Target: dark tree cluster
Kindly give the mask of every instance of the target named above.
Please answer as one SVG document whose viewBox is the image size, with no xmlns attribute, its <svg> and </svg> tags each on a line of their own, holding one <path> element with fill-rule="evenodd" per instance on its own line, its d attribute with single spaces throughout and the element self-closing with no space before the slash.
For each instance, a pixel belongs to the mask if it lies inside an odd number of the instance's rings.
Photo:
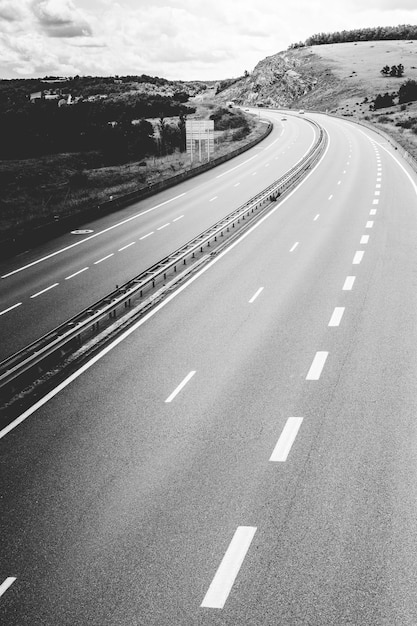
<svg viewBox="0 0 417 626">
<path fill-rule="evenodd" d="M 386 93 L 383 95 L 379 94 L 375 97 L 373 106 L 374 110 L 394 106 L 394 98 L 397 94 L 390 94 Z"/>
<path fill-rule="evenodd" d="M 404 74 L 404 67 L 401 63 L 397 65 L 398 66 L 394 65 L 390 66 L 386 65 L 381 69 L 380 73 L 385 76 L 398 77 L 402 77 Z"/>
<path fill-rule="evenodd" d="M 11 107 L 4 105 L 0 118 L 0 159 L 27 158 L 62 152 L 78 152 L 97 151 L 101 153 L 106 163 L 117 163 L 133 159 L 140 159 L 147 155 L 159 153 L 162 145 L 155 140 L 153 126 L 146 118 L 167 118 L 178 117 L 184 120 L 186 115 L 196 110 L 171 97 L 158 95 L 150 96 L 143 94 L 120 94 L 120 96 L 93 102 L 81 101 L 74 105 L 58 107 L 56 101 L 41 100 L 35 103 L 30 103 L 25 99 Z M 163 138 L 163 148 L 166 153 L 181 147 L 184 142 L 180 123 L 168 124 L 166 134 Z"/>
<path fill-rule="evenodd" d="M 396 26 L 380 26 L 371 28 L 367 28 L 338 31 L 331 33 L 319 33 L 307 38 L 305 42 L 294 43 L 290 45 L 290 49 L 306 46 L 310 46 L 328 44 L 353 42 L 387 40 L 410 40 L 417 39 L 417 25 L 400 25 Z"/>
</svg>

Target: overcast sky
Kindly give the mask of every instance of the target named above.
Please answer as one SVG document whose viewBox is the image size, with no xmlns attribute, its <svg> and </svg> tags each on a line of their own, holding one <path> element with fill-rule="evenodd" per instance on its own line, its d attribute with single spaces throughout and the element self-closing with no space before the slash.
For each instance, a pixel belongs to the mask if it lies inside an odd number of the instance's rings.
<svg viewBox="0 0 417 626">
<path fill-rule="evenodd" d="M 181 80 L 213 80 L 242 75 L 245 70 L 251 71 L 258 61 L 316 33 L 380 25 L 417 24 L 417 0 L 139 0 L 0 0 L 0 78 L 85 75 L 146 74 Z"/>
</svg>

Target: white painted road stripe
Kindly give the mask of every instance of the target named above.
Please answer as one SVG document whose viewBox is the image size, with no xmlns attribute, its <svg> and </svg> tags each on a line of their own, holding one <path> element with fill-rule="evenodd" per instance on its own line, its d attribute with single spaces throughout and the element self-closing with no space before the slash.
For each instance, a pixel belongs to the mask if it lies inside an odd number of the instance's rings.
<svg viewBox="0 0 417 626">
<path fill-rule="evenodd" d="M 354 282 L 356 277 L 354 276 L 347 276 L 344 284 L 342 290 L 352 290 Z"/>
<path fill-rule="evenodd" d="M 316 221 L 319 217 L 320 214 L 318 214 L 314 217 L 313 221 Z"/>
<path fill-rule="evenodd" d="M 236 187 L 240 185 L 240 182 L 236 182 L 238 183 L 234 184 L 234 187 Z"/>
<path fill-rule="evenodd" d="M 80 245 L 111 230 L 131 221 L 161 207 L 186 195 L 186 191 L 174 197 L 126 219 L 107 228 L 92 235 L 54 252 L 28 264 L 1 276 L 2 279 L 24 270 L 72 248 L 78 245 Z"/>
<path fill-rule="evenodd" d="M 360 264 L 362 260 L 364 255 L 364 251 L 356 251 L 352 262 L 354 264 Z"/>
<path fill-rule="evenodd" d="M 331 200 L 333 196 L 333 194 L 331 194 L 328 199 L 329 200 Z"/>
<path fill-rule="evenodd" d="M 240 526 L 237 529 L 221 562 L 218 569 L 202 602 L 200 607 L 211 608 L 223 608 L 226 601 L 241 567 L 247 552 L 251 544 L 257 528 L 253 527 Z"/>
<path fill-rule="evenodd" d="M 377 209 L 371 209 L 370 211 L 370 215 L 376 215 L 377 211 Z"/>
<path fill-rule="evenodd" d="M 366 224 L 365 228 L 372 228 L 374 224 L 374 222 L 372 221 L 367 221 Z"/>
<path fill-rule="evenodd" d="M 191 371 L 176 388 L 171 394 L 165 401 L 165 403 L 170 403 L 183 388 L 189 381 L 194 375 L 197 371 Z"/>
<path fill-rule="evenodd" d="M 330 319 L 328 326 L 331 327 L 335 327 L 339 326 L 343 315 L 345 310 L 345 307 L 335 307 L 335 308 Z"/>
<path fill-rule="evenodd" d="M 219 196 L 215 196 L 213 197 L 208 201 L 211 202 L 217 199 L 218 197 Z"/>
<path fill-rule="evenodd" d="M 183 218 L 185 216 L 183 215 L 179 216 L 177 218 L 173 219 L 173 222 L 175 222 Z"/>
<path fill-rule="evenodd" d="M 2 315 L 16 308 L 22 304 L 22 302 L 20 302 L 15 304 L 0 312 L 0 315 Z"/>
<path fill-rule="evenodd" d="M 271 456 L 269 460 L 272 462 L 285 462 L 297 435 L 299 429 L 303 420 L 303 417 L 290 417 L 287 421 Z"/>
<path fill-rule="evenodd" d="M 252 233 L 274 215 L 308 180 L 320 165 L 327 154 L 331 144 L 331 140 L 329 136 L 326 149 L 318 162 L 301 182 L 291 191 L 285 197 L 280 204 L 276 204 L 271 211 L 267 213 L 257 221 L 240 237 L 213 259 L 180 287 L 139 320 L 130 327 L 83 365 L 22 413 L 0 431 L 0 439 L 4 438 L 8 434 L 27 419 L 85 372 L 92 367 L 112 350 L 156 314 L 169 303 L 197 280 L 237 246 L 241 245 Z"/>
<path fill-rule="evenodd" d="M 32 295 L 31 298 L 35 298 L 44 293 L 59 285 L 59 283 L 57 282 L 35 294 Z"/>
<path fill-rule="evenodd" d="M 216 175 L 216 179 L 217 179 L 224 176 L 237 169 L 243 165 L 258 157 L 258 154 L 255 154 L 255 155 L 244 161 L 238 165 L 217 176 Z"/>
<path fill-rule="evenodd" d="M 311 365 L 308 373 L 305 380 L 319 380 L 324 366 L 329 353 L 324 351 L 320 351 L 316 353 L 316 354 Z"/>
<path fill-rule="evenodd" d="M 114 255 L 114 253 L 112 253 L 100 259 L 95 262 L 94 263 L 94 264 L 98 264 L 106 260 Z"/>
<path fill-rule="evenodd" d="M 159 231 L 165 228 L 171 224 L 169 223 L 167 223 L 163 225 L 162 226 L 157 228 L 157 231 Z"/>
<path fill-rule="evenodd" d="M 295 242 L 291 249 L 290 248 L 290 252 L 292 252 L 296 249 L 299 244 L 299 242 Z"/>
<path fill-rule="evenodd" d="M 361 238 L 360 243 L 361 245 L 366 244 L 369 242 L 369 235 L 363 235 Z"/>
<path fill-rule="evenodd" d="M 87 266 L 70 275 L 65 278 L 65 280 L 68 280 L 76 276 L 89 269 L 89 267 Z"/>
<path fill-rule="evenodd" d="M 257 298 L 264 288 L 265 287 L 260 287 L 252 297 L 249 301 L 249 303 L 253 303 L 255 300 Z"/>
<path fill-rule="evenodd" d="M 155 233 L 153 232 L 155 231 L 152 231 L 147 234 L 141 237 L 140 236 L 140 240 L 141 240 L 145 239 Z"/>
<path fill-rule="evenodd" d="M 128 248 L 136 243 L 137 242 L 132 242 L 124 246 L 119 249 L 118 248 L 118 252 L 122 251 Z"/>
<path fill-rule="evenodd" d="M 379 204 L 379 199 L 374 199 L 373 202 L 374 206 L 375 205 Z"/>
<path fill-rule="evenodd" d="M 17 577 L 9 577 L 5 579 L 5 580 L 0 586 L 0 597 L 4 594 L 11 585 L 15 582 L 16 578 Z"/>
</svg>

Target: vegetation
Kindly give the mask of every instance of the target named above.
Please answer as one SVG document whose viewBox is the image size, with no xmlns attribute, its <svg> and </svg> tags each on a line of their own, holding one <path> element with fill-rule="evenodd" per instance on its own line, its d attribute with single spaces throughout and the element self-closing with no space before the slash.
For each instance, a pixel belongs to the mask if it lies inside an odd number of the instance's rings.
<svg viewBox="0 0 417 626">
<path fill-rule="evenodd" d="M 340 43 L 366 41 L 389 40 L 404 40 L 417 39 L 417 25 L 399 25 L 395 26 L 378 27 L 339 31 L 331 33 L 319 33 L 307 38 L 305 42 L 301 42 L 290 45 L 290 49 L 307 46 Z"/>
<path fill-rule="evenodd" d="M 415 101 L 417 100 L 417 81 L 413 80 L 408 80 L 400 86 L 398 93 L 399 104 Z"/>
<path fill-rule="evenodd" d="M 385 76 L 398 77 L 402 77 L 404 73 L 404 67 L 401 63 L 397 65 L 398 66 L 392 65 L 390 68 L 387 64 L 381 70 L 381 74 Z"/>
</svg>

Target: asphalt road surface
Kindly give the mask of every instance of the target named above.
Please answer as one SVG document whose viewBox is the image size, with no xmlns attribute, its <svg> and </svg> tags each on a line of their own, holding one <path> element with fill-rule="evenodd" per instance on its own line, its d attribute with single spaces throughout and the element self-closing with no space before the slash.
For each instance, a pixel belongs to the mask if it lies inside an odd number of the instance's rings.
<svg viewBox="0 0 417 626">
<path fill-rule="evenodd" d="M 316 115 L 331 137 L 327 151 L 307 179 L 241 238 L 46 400 L 22 416 L 20 423 L 0 435 L 2 522 L 0 580 L 0 615 L 7 626 L 27 626 L 316 625 L 416 626 L 417 620 L 417 425 L 417 325 L 416 321 L 417 254 L 417 191 L 415 175 L 381 137 L 351 123 Z"/>
<path fill-rule="evenodd" d="M 281 121 L 282 115 L 273 114 L 274 129 L 267 139 L 243 154 L 210 171 L 122 210 L 90 223 L 81 225 L 79 230 L 88 232 L 82 235 L 70 233 L 0 264 L 0 330 L 3 340 L 0 347 L 0 360 L 22 348 L 89 306 L 166 256 L 261 191 L 287 171 L 307 153 L 315 138 L 314 127 L 304 120 L 288 116 L 286 121 Z"/>
</svg>

